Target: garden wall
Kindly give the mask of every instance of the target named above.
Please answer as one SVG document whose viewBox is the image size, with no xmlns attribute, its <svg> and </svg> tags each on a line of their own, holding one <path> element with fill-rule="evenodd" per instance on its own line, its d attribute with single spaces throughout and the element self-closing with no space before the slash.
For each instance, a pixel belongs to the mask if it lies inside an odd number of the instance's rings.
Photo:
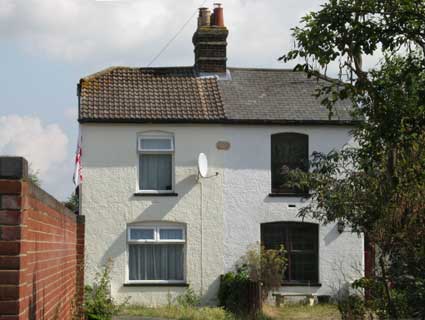
<svg viewBox="0 0 425 320">
<path fill-rule="evenodd" d="M 47 193 L 32 183 L 28 181 L 28 167 L 25 159 L 17 157 L 0 157 L 0 320 L 41 319 L 45 320 L 54 319 L 66 320 L 71 319 L 73 313 L 80 314 L 83 296 L 84 248 L 84 217 L 76 215 Z"/>
</svg>

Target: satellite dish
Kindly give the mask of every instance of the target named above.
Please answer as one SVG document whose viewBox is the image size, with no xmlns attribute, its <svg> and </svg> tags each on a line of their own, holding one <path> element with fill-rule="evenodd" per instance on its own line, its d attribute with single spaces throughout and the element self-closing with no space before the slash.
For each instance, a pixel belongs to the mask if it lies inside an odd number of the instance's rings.
<svg viewBox="0 0 425 320">
<path fill-rule="evenodd" d="M 206 178 L 208 173 L 208 162 L 207 157 L 204 153 L 200 153 L 198 157 L 198 171 L 201 177 Z"/>
</svg>

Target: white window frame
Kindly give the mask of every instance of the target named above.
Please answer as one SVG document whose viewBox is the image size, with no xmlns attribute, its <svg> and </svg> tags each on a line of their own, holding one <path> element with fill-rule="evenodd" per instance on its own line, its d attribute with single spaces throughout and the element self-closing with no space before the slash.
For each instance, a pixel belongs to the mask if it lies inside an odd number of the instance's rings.
<svg viewBox="0 0 425 320">
<path fill-rule="evenodd" d="M 145 226 L 143 227 L 130 227 L 128 228 L 127 241 L 130 243 L 141 243 L 152 242 L 156 242 L 156 231 L 154 227 L 149 227 Z M 153 239 L 131 239 L 131 230 L 153 230 Z"/>
<path fill-rule="evenodd" d="M 145 152 L 149 153 L 154 152 L 161 152 L 159 153 L 166 152 L 174 152 L 174 142 L 173 135 L 169 134 L 160 134 L 156 135 L 150 134 L 143 134 L 138 137 L 138 151 L 143 153 Z M 170 142 L 170 148 L 168 149 L 144 149 L 143 150 L 141 141 L 144 140 L 155 140 L 158 139 L 164 139 L 162 140 L 168 139 Z"/>
<path fill-rule="evenodd" d="M 174 154 L 175 150 L 174 135 L 169 133 L 159 132 L 148 132 L 139 134 L 137 140 L 137 169 L 138 167 L 137 174 L 138 172 L 137 181 L 137 193 L 146 194 L 156 194 L 173 193 L 175 188 L 175 163 Z M 141 169 L 141 165 L 143 165 L 143 161 L 142 161 L 140 156 L 144 154 L 166 154 L 171 155 L 171 189 L 169 190 L 141 189 L 140 180 Z M 141 141 L 143 140 L 147 140 L 150 139 L 170 139 L 170 149 L 143 149 Z"/>
<path fill-rule="evenodd" d="M 157 242 L 160 243 L 184 243 L 186 242 L 185 237 L 185 231 L 183 227 L 162 226 L 161 227 L 160 225 L 157 229 Z M 161 239 L 160 236 L 160 230 L 181 230 L 182 232 L 182 239 Z"/>
<path fill-rule="evenodd" d="M 186 283 L 186 236 L 185 227 L 181 225 L 172 225 L 150 224 L 144 225 L 134 225 L 128 226 L 127 230 L 126 249 L 127 247 L 126 262 L 126 276 L 125 283 L 130 284 L 179 284 Z M 130 273 L 129 268 L 129 245 L 132 244 L 144 245 L 142 244 L 151 244 L 155 243 L 160 244 L 183 244 L 183 280 L 129 280 Z M 130 229 L 154 229 L 154 240 L 143 240 L 145 239 L 137 240 L 132 240 L 130 237 Z M 177 239 L 168 239 L 160 240 L 160 230 L 162 229 L 178 229 L 182 231 L 183 240 Z"/>
</svg>

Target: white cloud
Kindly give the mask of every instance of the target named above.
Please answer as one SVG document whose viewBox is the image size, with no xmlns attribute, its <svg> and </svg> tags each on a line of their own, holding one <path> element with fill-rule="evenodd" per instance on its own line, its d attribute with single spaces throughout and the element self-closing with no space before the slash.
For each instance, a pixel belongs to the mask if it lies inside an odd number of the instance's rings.
<svg viewBox="0 0 425 320">
<path fill-rule="evenodd" d="M 16 115 L 7 115 L 5 116 L 0 116 L 0 155 L 13 155 L 22 156 L 26 158 L 30 164 L 32 170 L 38 173 L 44 187 L 53 191 L 58 194 L 54 188 L 62 189 L 57 181 L 64 181 L 63 176 L 63 172 L 69 172 L 69 162 L 67 158 L 68 138 L 60 127 L 56 124 L 50 124 L 44 125 L 38 117 L 23 117 Z"/>
<path fill-rule="evenodd" d="M 15 38 L 25 49 L 35 53 L 40 53 L 66 61 L 82 61 L 100 64 L 120 64 L 144 66 L 151 60 L 200 5 L 203 0 L 187 0 L 183 2 L 172 0 L 137 0 L 115 1 L 75 0 L 0 0 L 0 35 Z M 309 10 L 317 8 L 321 1 L 313 0 L 270 0 L 266 1 L 254 0 L 223 0 L 226 24 L 230 30 L 229 43 L 229 61 L 231 65 L 269 66 L 277 65 L 276 58 L 290 46 L 290 28 L 298 23 L 299 18 Z M 157 62 L 156 65 L 193 64 L 193 58 L 191 38 L 196 26 L 196 16 Z M 209 0 L 203 5 L 211 7 L 214 1 Z"/>
<path fill-rule="evenodd" d="M 66 119 L 72 121 L 76 121 L 78 117 L 78 108 L 76 107 L 68 107 L 70 108 L 66 108 L 64 112 L 64 115 Z"/>
</svg>

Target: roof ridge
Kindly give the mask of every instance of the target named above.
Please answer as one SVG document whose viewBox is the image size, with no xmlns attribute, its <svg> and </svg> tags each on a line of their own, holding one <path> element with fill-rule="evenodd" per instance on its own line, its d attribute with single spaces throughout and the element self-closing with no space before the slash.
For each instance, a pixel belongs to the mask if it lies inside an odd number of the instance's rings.
<svg viewBox="0 0 425 320">
<path fill-rule="evenodd" d="M 97 72 L 90 74 L 80 79 L 83 81 L 88 81 L 95 78 L 108 73 L 114 70 L 121 69 L 131 69 L 131 67 L 121 66 L 111 66 Z"/>
<path fill-rule="evenodd" d="M 228 67 L 229 70 L 237 70 L 256 71 L 266 71 L 283 72 L 281 71 L 290 72 L 303 72 L 301 71 L 295 71 L 294 69 L 290 68 L 262 68 L 244 67 Z"/>
<path fill-rule="evenodd" d="M 83 81 L 88 81 L 108 73 L 112 71 L 120 69 L 135 70 L 157 70 L 178 69 L 192 69 L 195 67 L 191 66 L 180 66 L 160 67 L 140 67 L 120 66 L 111 66 L 92 74 L 90 74 L 80 79 Z"/>
</svg>

